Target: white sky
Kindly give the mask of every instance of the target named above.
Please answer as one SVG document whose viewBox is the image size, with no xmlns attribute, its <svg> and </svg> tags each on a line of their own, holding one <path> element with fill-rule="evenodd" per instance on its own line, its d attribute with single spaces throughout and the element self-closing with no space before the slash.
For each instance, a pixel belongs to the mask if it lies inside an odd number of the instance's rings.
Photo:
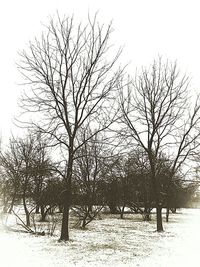
<svg viewBox="0 0 200 267">
<path fill-rule="evenodd" d="M 198 0 L 101 0 L 17 0 L 7 0 L 1 2 L 0 9 L 0 32 L 1 36 L 0 45 L 0 72 L 1 76 L 0 93 L 0 131 L 5 138 L 9 136 L 10 132 L 13 128 L 11 120 L 17 111 L 17 98 L 22 88 L 18 85 L 19 81 L 19 75 L 15 63 L 17 60 L 17 51 L 26 47 L 27 42 L 36 36 L 42 31 L 42 27 L 41 23 L 47 23 L 49 15 L 55 14 L 57 9 L 61 13 L 71 16 L 73 13 L 77 20 L 87 18 L 88 10 L 92 16 L 98 10 L 100 22 L 108 22 L 113 19 L 113 25 L 115 30 L 113 38 L 117 46 L 124 45 L 124 50 L 121 59 L 122 62 L 131 62 L 129 69 L 134 73 L 136 67 L 143 65 L 149 65 L 159 54 L 173 61 L 177 59 L 179 68 L 188 74 L 193 78 L 192 83 L 197 90 L 200 90 L 200 4 Z"/>
</svg>

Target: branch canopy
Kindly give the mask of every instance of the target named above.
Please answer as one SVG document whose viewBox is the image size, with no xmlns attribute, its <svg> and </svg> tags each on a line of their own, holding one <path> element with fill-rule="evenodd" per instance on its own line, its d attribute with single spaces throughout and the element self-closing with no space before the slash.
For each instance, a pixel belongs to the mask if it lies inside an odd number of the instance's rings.
<svg viewBox="0 0 200 267">
<path fill-rule="evenodd" d="M 164 62 L 161 58 L 155 62 L 148 68 L 143 68 L 141 72 L 126 86 L 126 89 L 119 89 L 119 101 L 121 113 L 121 122 L 124 127 L 121 133 L 123 135 L 134 144 L 138 145 L 144 149 L 149 156 L 155 169 L 157 159 L 164 153 L 173 161 L 173 172 L 179 168 L 192 154 L 199 145 L 199 127 L 200 119 L 199 108 L 200 110 L 199 96 L 194 96 L 191 92 L 189 86 L 189 78 L 185 75 L 181 76 L 177 68 L 177 63 Z"/>
<path fill-rule="evenodd" d="M 110 49 L 109 40 L 112 30 L 112 25 L 105 26 L 98 23 L 96 15 L 92 21 L 89 17 L 87 25 L 79 24 L 75 26 L 73 17 L 65 17 L 61 18 L 58 14 L 57 19 L 51 19 L 46 29 L 42 34 L 40 38 L 30 42 L 27 51 L 20 52 L 21 60 L 18 67 L 25 79 L 28 89 L 23 95 L 21 101 L 21 107 L 26 112 L 39 113 L 41 117 L 40 122 L 35 124 L 39 125 L 40 131 L 48 134 L 56 140 L 60 144 L 64 144 L 69 147 L 71 142 L 66 140 L 74 140 L 77 130 L 82 127 L 86 127 L 92 123 L 99 131 L 106 128 L 115 118 L 114 104 L 115 100 L 115 91 L 119 82 L 123 75 L 123 69 L 116 66 L 117 61 L 121 53 L 121 49 L 116 52 L 114 56 L 110 54 Z"/>
</svg>

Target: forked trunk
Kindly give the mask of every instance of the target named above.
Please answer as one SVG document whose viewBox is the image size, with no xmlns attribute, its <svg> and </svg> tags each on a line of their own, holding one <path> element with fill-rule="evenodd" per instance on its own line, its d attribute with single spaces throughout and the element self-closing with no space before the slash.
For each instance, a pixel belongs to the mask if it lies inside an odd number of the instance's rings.
<svg viewBox="0 0 200 267">
<path fill-rule="evenodd" d="M 123 206 L 120 213 L 120 218 L 123 219 L 124 217 L 123 218 L 125 206 L 124 204 Z"/>
<path fill-rule="evenodd" d="M 87 224 L 86 217 L 87 219 L 86 215 L 83 219 L 82 224 L 81 228 L 82 227 L 84 230 Z"/>
</svg>

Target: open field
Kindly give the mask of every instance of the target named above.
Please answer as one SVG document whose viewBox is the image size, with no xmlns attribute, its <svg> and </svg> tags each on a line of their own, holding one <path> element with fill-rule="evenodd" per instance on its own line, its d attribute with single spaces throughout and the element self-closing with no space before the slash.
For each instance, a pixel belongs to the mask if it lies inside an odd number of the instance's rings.
<svg viewBox="0 0 200 267">
<path fill-rule="evenodd" d="M 140 215 L 126 215 L 125 219 L 121 220 L 116 216 L 103 214 L 102 219 L 91 222 L 86 230 L 77 229 L 72 227 L 71 232 L 71 241 L 64 243 L 57 242 L 59 236 L 57 231 L 53 237 L 45 236 L 37 236 L 20 231 L 12 231 L 14 228 L 15 219 L 12 214 L 7 218 L 1 214 L 0 233 L 0 266 L 4 267 L 45 266 L 51 267 L 56 266 L 66 267 L 71 266 L 139 266 L 143 267 L 148 266 L 152 267 L 157 266 L 182 266 L 199 266 L 199 255 L 200 233 L 199 229 L 200 215 L 200 210 L 196 209 L 181 209 L 175 214 L 170 214 L 170 223 L 164 223 L 165 232 L 161 233 L 155 232 L 155 223 L 154 219 L 150 222 L 142 222 Z"/>
</svg>

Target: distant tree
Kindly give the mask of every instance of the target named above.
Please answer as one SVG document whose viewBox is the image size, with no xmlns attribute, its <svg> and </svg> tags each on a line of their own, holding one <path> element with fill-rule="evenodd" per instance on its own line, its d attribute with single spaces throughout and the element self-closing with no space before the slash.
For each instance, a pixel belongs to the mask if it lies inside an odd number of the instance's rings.
<svg viewBox="0 0 200 267">
<path fill-rule="evenodd" d="M 163 197 L 162 192 L 159 187 L 159 158 L 165 152 L 171 162 L 171 168 L 168 178 L 167 187 L 169 188 L 177 171 L 192 154 L 199 145 L 198 141 L 200 134 L 198 129 L 200 121 L 199 110 L 199 97 L 193 103 L 189 96 L 188 79 L 186 76 L 181 77 L 176 65 L 168 62 L 164 63 L 159 59 L 148 69 L 142 69 L 141 74 L 137 74 L 134 80 L 128 83 L 126 89 L 119 89 L 120 100 L 121 118 L 120 122 L 124 124 L 120 132 L 126 139 L 134 145 L 141 147 L 147 154 L 150 168 L 150 177 L 153 190 L 157 217 L 157 231 L 163 231 L 162 218 Z"/>
<path fill-rule="evenodd" d="M 182 208 L 191 207 L 192 203 L 192 202 L 195 197 L 196 192 L 198 192 L 198 187 L 199 187 L 198 183 L 195 183 L 182 180 L 177 180 L 179 181 L 175 181 L 174 185 L 172 187 L 170 194 L 170 201 L 169 206 L 171 209 L 173 213 L 173 211 L 175 212 L 177 208 Z"/>
<path fill-rule="evenodd" d="M 127 157 L 124 155 L 117 155 L 111 160 L 110 165 L 107 182 L 108 183 L 106 193 L 106 197 L 108 205 L 110 209 L 111 213 L 116 214 L 120 213 L 121 220 L 123 218 L 124 212 L 125 207 L 130 206 L 130 204 L 133 200 L 135 191 L 135 189 L 133 185 L 133 180 L 131 176 L 129 175 L 128 170 L 128 164 Z"/>
<path fill-rule="evenodd" d="M 34 138 L 34 154 L 32 158 L 32 166 L 33 164 L 32 171 L 32 182 L 33 192 L 32 197 L 36 204 L 36 213 L 39 213 L 41 195 L 43 194 L 43 189 L 46 188 L 46 185 L 48 181 L 52 180 L 53 176 L 53 168 L 54 164 L 51 159 L 50 155 L 50 151 L 47 144 L 47 141 L 43 140 L 40 134 L 36 134 Z"/>
<path fill-rule="evenodd" d="M 107 27 L 98 23 L 95 15 L 93 22 L 89 17 L 87 25 L 79 24 L 75 25 L 73 17 L 66 17 L 60 18 L 58 15 L 57 19 L 51 19 L 40 39 L 36 39 L 29 43 L 27 50 L 21 53 L 21 61 L 19 64 L 19 69 L 24 76 L 26 83 L 31 85 L 22 98 L 21 107 L 27 112 L 32 112 L 33 118 L 35 113 L 40 115 L 34 123 L 38 128 L 41 133 L 46 134 L 53 145 L 61 147 L 65 159 L 67 163 L 67 170 L 64 178 L 65 184 L 65 201 L 64 206 L 60 240 L 65 241 L 69 239 L 69 233 L 68 228 L 71 193 L 72 173 L 75 153 L 85 144 L 86 140 L 82 143 L 77 144 L 76 139 L 77 135 L 81 128 L 87 128 L 88 125 L 92 124 L 94 129 L 91 136 L 87 136 L 89 141 L 97 132 L 107 129 L 116 117 L 113 103 L 115 99 L 113 92 L 115 92 L 117 85 L 122 78 L 123 74 L 123 70 L 115 67 L 121 51 L 117 52 L 114 56 L 108 53 L 110 49 L 109 39 L 112 31 L 111 23 Z"/>
<path fill-rule="evenodd" d="M 59 207 L 59 211 L 62 212 L 62 202 L 60 198 L 60 196 L 63 190 L 64 190 L 64 186 L 61 180 L 57 177 L 52 177 L 52 178 L 47 180 L 40 193 L 40 195 L 38 201 L 39 206 L 41 211 L 41 217 L 40 221 L 46 221 L 46 218 L 47 214 L 52 213 L 55 208 Z"/>
<path fill-rule="evenodd" d="M 1 165 L 4 177 L 4 186 L 7 191 L 10 190 L 8 193 L 11 197 L 9 212 L 11 212 L 16 200 L 20 200 L 22 199 L 24 210 L 26 217 L 26 225 L 30 227 L 30 216 L 31 212 L 35 209 L 35 205 L 34 200 L 38 203 L 38 193 L 42 194 L 41 193 L 42 188 L 44 185 L 44 178 L 50 178 L 50 170 L 49 172 L 50 161 L 49 156 L 46 155 L 46 146 L 42 144 L 41 139 L 36 136 L 36 138 L 33 134 L 29 133 L 23 138 L 12 138 L 8 148 L 5 152 L 1 154 Z M 40 188 L 37 188 L 39 184 Z"/>
<path fill-rule="evenodd" d="M 129 207 L 137 212 L 141 213 L 144 219 L 145 220 L 150 220 L 150 213 L 154 205 L 153 202 L 153 198 L 151 182 L 149 177 L 150 171 L 147 154 L 144 150 L 140 149 L 135 149 L 130 152 L 126 161 L 126 167 L 125 165 L 126 174 L 130 182 L 129 188 L 132 187 L 131 192 L 132 190 L 132 198 L 129 198 Z"/>
<path fill-rule="evenodd" d="M 10 196 L 11 190 L 11 186 L 8 179 L 6 179 L 2 173 L 2 170 L 0 173 L 0 200 L 2 208 L 2 212 L 5 213 L 7 213 L 10 208 L 9 209 L 10 205 L 10 201 L 12 198 L 12 196 Z"/>
<path fill-rule="evenodd" d="M 79 137 L 79 142 L 85 144 L 77 151 L 76 156 L 74 163 L 74 171 L 73 178 L 76 191 L 79 196 L 78 206 L 73 207 L 74 212 L 79 215 L 83 228 L 93 220 L 98 214 L 105 204 L 105 201 L 101 191 L 101 185 L 104 180 L 106 175 L 108 171 L 108 167 L 105 163 L 108 157 L 112 155 L 108 154 L 109 148 L 108 144 L 105 144 L 105 141 L 103 133 L 97 133 L 91 138 L 88 140 L 88 137 L 93 135 L 90 128 L 84 130 Z M 84 143 L 84 139 L 89 141 L 85 142 Z"/>
<path fill-rule="evenodd" d="M 20 173 L 22 165 L 22 159 L 18 154 L 16 148 L 16 143 L 13 137 L 12 139 L 10 139 L 8 148 L 5 152 L 1 152 L 0 158 L 1 174 L 1 196 L 3 197 L 4 211 L 5 212 L 9 212 L 10 214 L 12 210 L 16 200 L 20 199 L 20 193 L 21 177 Z"/>
<path fill-rule="evenodd" d="M 111 213 L 116 214 L 120 214 L 121 218 L 123 218 L 124 211 L 125 207 L 129 207 L 133 204 L 132 208 L 138 211 L 139 207 L 141 204 L 141 197 L 140 202 L 138 197 L 141 193 L 143 181 L 142 182 L 143 177 L 139 177 L 137 173 L 137 168 L 133 163 L 133 155 L 126 154 L 122 155 L 117 154 L 112 156 L 106 163 L 107 167 L 108 166 L 103 183 L 104 187 L 104 194 L 106 203 L 109 208 Z M 143 213 L 141 209 L 139 210 Z"/>
<path fill-rule="evenodd" d="M 104 193 L 106 201 L 107 204 L 110 210 L 111 214 L 117 214 L 121 211 L 118 208 L 120 200 L 119 189 L 120 191 L 118 184 L 118 179 L 117 177 L 113 175 L 109 175 L 107 182 L 104 185 Z"/>
</svg>

